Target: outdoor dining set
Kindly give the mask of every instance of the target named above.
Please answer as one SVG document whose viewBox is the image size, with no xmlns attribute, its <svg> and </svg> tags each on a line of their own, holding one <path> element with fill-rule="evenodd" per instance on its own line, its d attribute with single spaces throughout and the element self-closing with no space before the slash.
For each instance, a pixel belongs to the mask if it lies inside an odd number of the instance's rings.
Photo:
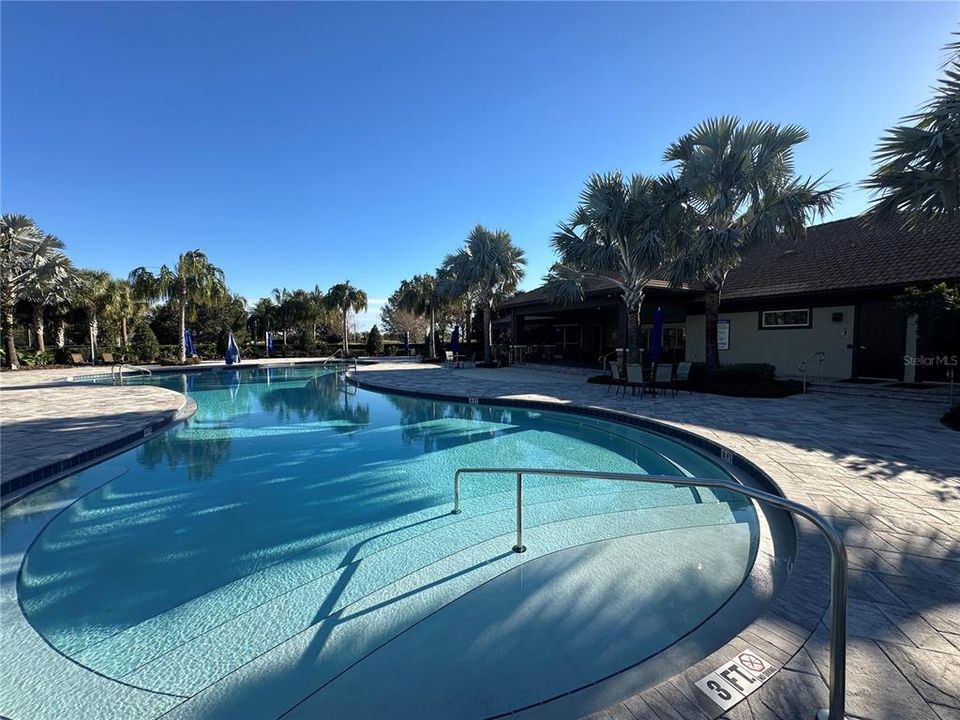
<svg viewBox="0 0 960 720">
<path fill-rule="evenodd" d="M 625 397 L 628 386 L 631 390 L 631 395 L 636 396 L 638 388 L 641 399 L 646 394 L 655 395 L 659 392 L 670 392 L 675 398 L 681 389 L 686 389 L 692 393 L 689 376 L 692 363 L 688 362 L 666 363 L 655 363 L 645 367 L 642 363 L 626 363 L 622 365 L 618 362 L 609 363 L 610 377 L 609 387 L 615 387 L 615 393 L 623 392 Z"/>
</svg>

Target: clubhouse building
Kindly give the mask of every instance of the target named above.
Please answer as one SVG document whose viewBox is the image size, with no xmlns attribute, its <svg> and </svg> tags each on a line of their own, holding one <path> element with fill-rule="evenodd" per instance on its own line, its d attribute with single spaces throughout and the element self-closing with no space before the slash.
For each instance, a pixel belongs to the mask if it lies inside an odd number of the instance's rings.
<svg viewBox="0 0 960 720">
<path fill-rule="evenodd" d="M 904 230 L 894 223 L 868 224 L 856 217 L 809 227 L 803 238 L 749 250 L 740 266 L 729 273 L 720 302 L 720 363 L 768 363 L 776 366 L 778 377 L 796 376 L 800 362 L 817 352 L 823 353 L 821 370 L 823 378 L 943 381 L 960 351 L 960 324 L 937 313 L 908 315 L 899 308 L 895 299 L 909 287 L 927 288 L 940 282 L 960 283 L 960 220 L 944 220 L 922 230 Z M 626 310 L 614 284 L 598 281 L 588 287 L 583 302 L 568 307 L 551 303 L 543 287 L 518 295 L 500 306 L 495 328 L 508 343 L 520 347 L 529 360 L 589 366 L 598 365 L 601 357 L 626 345 Z M 643 347 L 649 347 L 655 310 L 663 312 L 662 361 L 705 361 L 705 324 L 703 294 L 699 289 L 673 289 L 663 280 L 649 283 L 641 316 Z"/>
</svg>

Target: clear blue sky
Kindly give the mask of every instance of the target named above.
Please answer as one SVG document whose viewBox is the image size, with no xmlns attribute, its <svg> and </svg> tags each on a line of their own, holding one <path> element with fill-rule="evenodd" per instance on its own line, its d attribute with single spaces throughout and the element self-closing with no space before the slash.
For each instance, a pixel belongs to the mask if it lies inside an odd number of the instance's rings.
<svg viewBox="0 0 960 720">
<path fill-rule="evenodd" d="M 571 212 L 583 181 L 591 171 L 661 172 L 663 147 L 705 117 L 722 114 L 804 125 L 812 136 L 799 155 L 799 171 L 854 185 L 869 172 L 871 151 L 880 132 L 923 103 L 939 73 L 943 47 L 960 19 L 957 3 L 548 4 L 94 3 L 2 3 L 2 209 L 32 215 L 45 230 L 60 235 L 76 263 L 124 275 L 135 266 L 170 264 L 183 249 L 202 248 L 225 270 L 230 287 L 253 300 L 275 287 L 325 287 L 348 277 L 375 301 L 387 297 L 403 277 L 433 270 L 476 223 L 509 230 L 530 259 L 527 288 L 537 285 L 552 260 L 548 240 L 557 222 Z M 863 210 L 867 196 L 851 186 L 834 216 L 843 217 Z"/>
</svg>

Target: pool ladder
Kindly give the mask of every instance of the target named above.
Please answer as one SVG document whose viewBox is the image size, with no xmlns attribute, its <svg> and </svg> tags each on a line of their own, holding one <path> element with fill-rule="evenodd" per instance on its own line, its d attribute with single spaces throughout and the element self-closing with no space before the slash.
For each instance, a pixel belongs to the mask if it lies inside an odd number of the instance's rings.
<svg viewBox="0 0 960 720">
<path fill-rule="evenodd" d="M 343 357 L 338 358 L 337 355 L 342 353 L 342 347 L 322 360 L 321 367 L 326 367 L 329 362 L 345 363 L 352 364 L 353 370 L 357 370 L 358 363 L 355 357 L 351 357 L 347 358 Z"/>
<path fill-rule="evenodd" d="M 511 468 L 507 467 L 489 468 L 472 467 L 457 469 L 454 475 L 454 503 L 451 514 L 461 514 L 461 476 L 467 474 L 511 474 L 516 476 L 516 541 L 512 549 L 516 554 L 527 551 L 523 539 L 523 476 L 528 475 L 566 477 L 660 484 L 694 488 L 701 487 L 726 490 L 802 517 L 811 522 L 827 540 L 831 551 L 831 604 L 829 688 L 829 708 L 818 710 L 815 720 L 845 720 L 846 623 L 847 619 L 847 554 L 843 541 L 836 529 L 821 515 L 811 508 L 781 496 L 741 485 L 733 481 L 717 479 L 539 468 Z"/>
<path fill-rule="evenodd" d="M 152 372 L 147 368 L 140 367 L 127 363 L 122 362 L 111 365 L 111 378 L 116 382 L 118 378 L 122 384 L 123 378 L 123 372 L 124 368 L 127 368 L 135 373 L 142 373 L 152 377 Z"/>
</svg>

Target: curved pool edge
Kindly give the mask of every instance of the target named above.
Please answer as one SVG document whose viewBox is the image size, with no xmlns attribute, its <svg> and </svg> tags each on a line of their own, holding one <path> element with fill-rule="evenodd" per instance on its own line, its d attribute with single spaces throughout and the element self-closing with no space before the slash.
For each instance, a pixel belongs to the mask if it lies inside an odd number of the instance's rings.
<svg viewBox="0 0 960 720">
<path fill-rule="evenodd" d="M 0 486 L 0 511 L 41 489 L 138 446 L 150 439 L 154 434 L 164 432 L 193 416 L 197 410 L 196 402 L 184 394 L 174 390 L 153 386 L 143 386 L 151 388 L 151 392 L 160 391 L 179 397 L 179 405 L 173 409 L 157 413 L 157 417 L 151 418 L 129 433 L 86 446 L 67 456 L 5 481 Z M 51 385 L 51 389 L 61 390 L 70 385 Z M 139 386 L 129 386 L 130 392 L 135 392 Z"/>
<path fill-rule="evenodd" d="M 825 595 L 811 592 L 809 583 L 798 573 L 808 566 L 807 552 L 799 552 L 808 545 L 812 550 L 815 539 L 795 528 L 798 558 L 791 572 L 787 584 L 774 600 L 773 605 L 739 633 L 736 638 L 697 663 L 637 696 L 645 707 L 655 707 L 655 703 L 672 708 L 672 712 L 663 711 L 662 717 L 674 717 L 684 702 L 700 707 L 695 716 L 719 717 L 720 713 L 708 707 L 692 690 L 692 683 L 733 655 L 745 644 L 754 646 L 776 660 L 788 652 L 791 659 L 806 642 L 827 606 L 812 612 L 810 604 Z M 738 453 L 731 453 L 729 460 L 722 452 L 729 450 L 721 444 L 675 426 L 631 413 L 575 404 L 485 396 L 476 398 L 478 404 L 510 406 L 596 417 L 653 431 L 687 443 L 741 470 L 750 469 L 749 474 L 760 477 L 779 494 L 784 495 L 775 481 L 748 458 Z M 455 402 L 474 402 L 474 397 L 407 389 L 353 379 L 358 386 L 385 393 L 432 398 Z M 524 717 L 555 717 L 558 710 L 572 716 L 578 698 L 570 698 L 569 711 L 553 702 L 541 709 L 522 713 Z M 31 488 L 19 499 L 81 469 L 77 467 Z M 140 437 L 136 443 L 88 461 L 87 465 L 95 465 L 146 440 Z M 671 654 L 683 657 L 682 643 L 678 643 L 662 652 L 664 663 L 672 659 Z M 165 429 L 188 417 L 196 409 L 195 405 L 187 414 L 174 420 Z M 793 588 L 793 600 L 802 599 L 794 608 L 789 599 Z M 682 717 L 695 717 L 692 713 L 682 713 Z M 103 681 L 113 683 L 118 681 L 103 677 Z M 152 691 L 138 690 L 148 695 L 155 695 Z M 632 680 L 624 672 L 624 681 Z M 90 672 L 81 666 L 76 666 L 82 671 Z M 713 617 L 722 620 L 719 612 Z"/>
<path fill-rule="evenodd" d="M 639 667 L 618 676 L 624 684 L 639 683 L 639 690 L 624 700 L 623 690 L 608 680 L 589 690 L 591 694 L 606 695 L 611 716 L 620 717 L 621 710 L 639 712 L 646 718 L 704 717 L 713 720 L 730 716 L 733 709 L 746 703 L 747 698 L 723 711 L 693 685 L 748 647 L 761 651 L 781 669 L 767 683 L 775 688 L 784 673 L 804 666 L 816 668 L 818 661 L 803 653 L 829 608 L 829 585 L 830 559 L 826 541 L 811 525 L 798 523 L 789 513 L 758 505 L 760 519 L 778 518 L 775 525 L 792 533 L 793 551 L 787 576 L 766 607 L 731 639 L 663 679 L 662 675 L 651 685 L 645 684 L 643 668 L 652 669 L 656 663 L 682 665 L 690 658 L 684 645 L 697 645 L 696 633 L 691 633 Z M 752 459 L 690 429 L 634 413 L 570 401 L 501 397 L 489 394 L 464 395 L 420 387 L 412 388 L 358 377 L 371 370 L 348 372 L 347 379 L 359 387 L 381 392 L 453 402 L 504 406 L 583 415 L 627 425 L 668 436 L 708 454 L 739 473 L 734 474 L 742 483 L 745 475 L 779 496 L 788 497 L 779 484 Z M 561 714 L 573 717 L 578 715 L 596 717 L 596 700 L 585 700 L 572 695 L 523 712 L 519 717 L 549 720 Z M 754 562 L 754 569 L 734 596 L 703 625 L 726 620 L 723 613 L 750 581 L 761 563 Z M 807 712 L 811 718 L 824 702 L 813 692 Z"/>
</svg>

